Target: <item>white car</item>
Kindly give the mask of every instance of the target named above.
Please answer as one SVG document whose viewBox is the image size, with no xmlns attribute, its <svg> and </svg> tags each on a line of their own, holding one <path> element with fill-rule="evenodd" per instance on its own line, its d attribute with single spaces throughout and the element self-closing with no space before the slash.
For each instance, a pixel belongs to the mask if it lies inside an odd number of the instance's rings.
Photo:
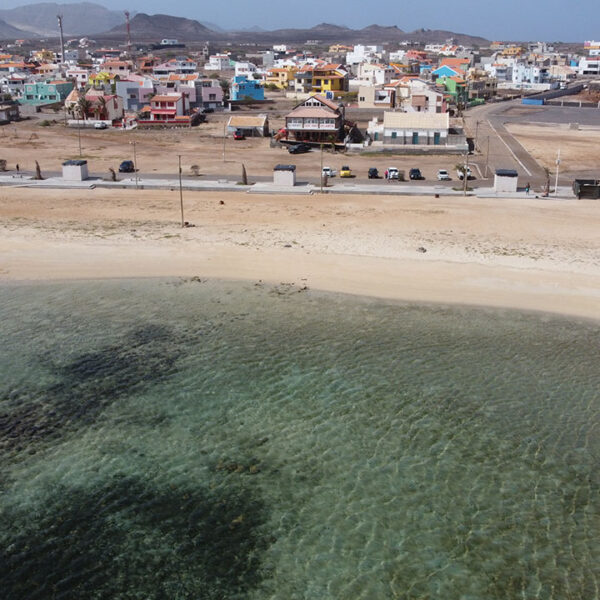
<svg viewBox="0 0 600 600">
<path fill-rule="evenodd" d="M 330 167 L 323 167 L 322 172 L 322 176 L 333 177 L 335 177 L 336 173 L 336 171 Z"/>
<path fill-rule="evenodd" d="M 440 181 L 444 181 L 451 180 L 450 176 L 447 170 L 443 169 L 439 169 L 437 175 L 437 179 Z"/>
<path fill-rule="evenodd" d="M 97 129 L 107 129 L 107 124 L 103 122 L 98 122 L 94 124 L 94 128 Z"/>
<path fill-rule="evenodd" d="M 387 179 L 390 180 L 398 180 L 399 178 L 399 170 L 395 167 L 389 167 L 387 170 Z"/>
<path fill-rule="evenodd" d="M 467 180 L 468 178 L 469 180 L 472 176 L 472 173 L 470 167 L 466 167 Z M 463 180 L 463 171 L 459 170 L 457 170 L 457 176 L 459 180 Z"/>
</svg>

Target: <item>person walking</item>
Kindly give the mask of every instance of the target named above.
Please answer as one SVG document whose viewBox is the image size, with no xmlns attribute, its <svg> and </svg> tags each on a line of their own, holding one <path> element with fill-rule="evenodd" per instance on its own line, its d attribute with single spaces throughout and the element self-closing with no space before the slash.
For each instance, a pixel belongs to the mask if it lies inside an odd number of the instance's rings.
<svg viewBox="0 0 600 600">
<path fill-rule="evenodd" d="M 16 165 L 16 172 L 19 173 L 20 169 L 18 162 Z"/>
<path fill-rule="evenodd" d="M 530 183 L 528 182 L 525 187 L 525 192 L 528 197 L 530 190 Z"/>
</svg>

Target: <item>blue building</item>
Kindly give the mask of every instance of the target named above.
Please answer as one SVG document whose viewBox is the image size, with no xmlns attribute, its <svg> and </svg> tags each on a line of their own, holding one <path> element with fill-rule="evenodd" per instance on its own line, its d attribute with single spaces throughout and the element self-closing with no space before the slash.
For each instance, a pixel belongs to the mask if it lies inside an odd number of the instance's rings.
<svg viewBox="0 0 600 600">
<path fill-rule="evenodd" d="M 230 93 L 230 100 L 235 101 L 244 100 L 245 98 L 249 98 L 253 100 L 264 100 L 264 89 L 260 81 L 250 80 L 242 74 L 241 76 L 235 76 L 232 83 Z"/>
</svg>

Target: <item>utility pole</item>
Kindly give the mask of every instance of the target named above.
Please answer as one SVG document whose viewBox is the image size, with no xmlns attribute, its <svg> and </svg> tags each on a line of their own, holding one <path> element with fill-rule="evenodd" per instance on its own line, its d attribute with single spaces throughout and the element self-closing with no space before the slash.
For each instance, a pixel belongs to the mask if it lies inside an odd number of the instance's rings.
<svg viewBox="0 0 600 600">
<path fill-rule="evenodd" d="M 61 51 L 61 64 L 65 64 L 65 58 L 64 53 L 65 55 L 64 42 L 63 30 L 62 19 L 62 15 L 57 15 L 57 19 L 59 28 L 60 39 Z"/>
<path fill-rule="evenodd" d="M 179 163 L 179 187 L 180 197 L 181 219 L 181 226 L 185 228 L 184 213 L 183 199 L 182 182 L 182 174 L 181 159 L 181 155 L 178 155 Z"/>
<path fill-rule="evenodd" d="M 223 150 L 222 154 L 223 156 L 223 162 L 225 162 L 225 152 L 226 134 L 226 121 L 223 126 Z"/>
<path fill-rule="evenodd" d="M 80 129 L 80 122 L 79 117 L 78 115 L 77 123 L 78 137 L 79 153 L 80 159 L 82 156 L 81 138 Z"/>
<path fill-rule="evenodd" d="M 478 129 L 480 122 L 478 119 L 476 122 L 475 136 L 474 141 L 474 150 L 476 153 L 477 149 L 478 131 Z"/>
<path fill-rule="evenodd" d="M 466 196 L 467 192 L 468 182 L 468 155 L 469 157 L 468 150 L 465 156 L 465 162 L 463 174 L 463 196 Z"/>
<path fill-rule="evenodd" d="M 558 193 L 559 172 L 560 158 L 560 147 L 558 150 L 556 162 L 556 167 L 555 188 L 555 197 L 557 197 Z"/>
<path fill-rule="evenodd" d="M 320 147 L 320 192 L 322 195 L 323 191 L 323 144 L 321 144 Z"/>
<path fill-rule="evenodd" d="M 133 145 L 134 163 L 135 182 L 136 190 L 138 189 L 138 169 L 136 151 L 136 142 L 135 140 L 130 143 Z"/>
<path fill-rule="evenodd" d="M 488 172 L 489 154 L 490 138 L 488 135 L 487 140 L 487 146 L 486 159 L 484 177 L 487 178 L 488 176 Z"/>
<path fill-rule="evenodd" d="M 128 54 L 130 58 L 131 56 L 131 46 L 132 48 L 131 39 L 130 16 L 129 10 L 125 10 L 124 13 L 126 21 L 127 43 Z"/>
</svg>

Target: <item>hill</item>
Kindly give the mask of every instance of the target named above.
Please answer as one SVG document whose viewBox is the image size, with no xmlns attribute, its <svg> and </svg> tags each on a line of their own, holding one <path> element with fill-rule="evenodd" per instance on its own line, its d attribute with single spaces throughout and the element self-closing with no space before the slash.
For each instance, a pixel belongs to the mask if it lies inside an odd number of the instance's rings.
<svg viewBox="0 0 600 600">
<path fill-rule="evenodd" d="M 58 36 L 57 15 L 62 14 L 63 18 L 63 28 L 65 35 L 88 35 L 105 31 L 124 21 L 123 13 L 109 10 L 103 6 L 89 2 L 85 2 L 69 4 L 60 4 L 52 2 L 29 4 L 17 8 L 0 10 L 0 18 L 17 28 L 41 36 Z"/>
<path fill-rule="evenodd" d="M 21 39 L 27 39 L 33 36 L 31 34 L 21 29 L 17 28 L 12 25 L 1 19 L 0 20 L 0 40 Z"/>
<path fill-rule="evenodd" d="M 131 20 L 131 35 L 134 42 L 147 41 L 155 41 L 165 38 L 174 38 L 180 41 L 218 39 L 226 39 L 228 34 L 215 32 L 195 20 L 161 14 L 151 15 L 143 13 L 138 13 Z M 101 38 L 112 39 L 122 39 L 126 34 L 126 26 L 122 24 L 102 34 Z"/>
</svg>

